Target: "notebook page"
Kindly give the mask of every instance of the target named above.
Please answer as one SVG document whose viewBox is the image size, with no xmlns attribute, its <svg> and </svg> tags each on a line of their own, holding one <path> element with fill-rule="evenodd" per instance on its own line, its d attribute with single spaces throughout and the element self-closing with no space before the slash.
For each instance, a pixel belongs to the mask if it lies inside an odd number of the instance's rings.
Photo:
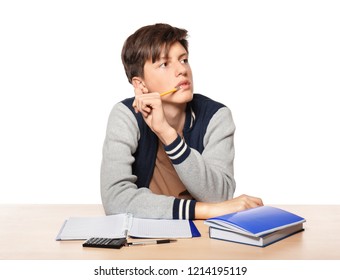
<svg viewBox="0 0 340 280">
<path fill-rule="evenodd" d="M 188 220 L 167 220 L 149 219 L 133 218 L 133 220 L 129 234 L 129 236 L 133 237 L 146 238 L 191 238 L 192 236 L 190 225 Z"/>
<path fill-rule="evenodd" d="M 116 238 L 120 238 L 125 237 L 126 214 L 119 214 L 117 215 L 104 216 L 88 217 L 71 217 L 66 221 L 57 238 L 57 240 L 87 239 L 93 237 Z"/>
</svg>

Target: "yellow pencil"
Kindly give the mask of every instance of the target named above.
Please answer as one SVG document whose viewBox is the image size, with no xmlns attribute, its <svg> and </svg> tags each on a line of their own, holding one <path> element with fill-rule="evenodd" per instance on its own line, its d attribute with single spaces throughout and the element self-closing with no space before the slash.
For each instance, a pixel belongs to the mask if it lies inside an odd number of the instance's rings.
<svg viewBox="0 0 340 280">
<path fill-rule="evenodd" d="M 171 93 L 175 92 L 179 90 L 179 87 L 175 87 L 177 88 L 174 88 L 168 91 L 161 93 L 160 96 L 164 96 Z"/>
</svg>

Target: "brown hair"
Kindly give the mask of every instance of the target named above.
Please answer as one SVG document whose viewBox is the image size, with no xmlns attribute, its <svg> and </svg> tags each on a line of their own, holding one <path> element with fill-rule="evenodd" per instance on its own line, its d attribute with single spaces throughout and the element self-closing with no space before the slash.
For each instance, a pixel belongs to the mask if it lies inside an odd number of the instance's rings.
<svg viewBox="0 0 340 280">
<path fill-rule="evenodd" d="M 125 42 L 122 51 L 121 57 L 127 77 L 130 83 L 132 83 L 132 77 L 139 77 L 143 78 L 144 74 L 144 66 L 146 61 L 151 58 L 153 63 L 159 59 L 164 47 L 166 56 L 172 44 L 179 42 L 185 49 L 188 53 L 187 30 L 174 27 L 167 24 L 158 23 L 153 25 L 144 26 L 128 37 Z"/>
</svg>

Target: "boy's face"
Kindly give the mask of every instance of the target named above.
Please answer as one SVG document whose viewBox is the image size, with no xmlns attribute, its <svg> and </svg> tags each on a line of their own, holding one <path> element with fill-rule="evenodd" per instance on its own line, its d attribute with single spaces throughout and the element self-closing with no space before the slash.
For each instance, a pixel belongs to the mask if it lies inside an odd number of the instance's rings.
<svg viewBox="0 0 340 280">
<path fill-rule="evenodd" d="M 178 41 L 170 47 L 168 55 L 166 57 L 163 50 L 159 59 L 154 64 L 150 58 L 144 65 L 144 82 L 148 92 L 157 92 L 161 93 L 177 87 L 181 88 L 174 93 L 162 97 L 163 102 L 180 103 L 185 103 L 191 100 L 193 95 L 193 81 L 191 68 L 188 61 L 188 54 L 182 45 Z"/>
</svg>

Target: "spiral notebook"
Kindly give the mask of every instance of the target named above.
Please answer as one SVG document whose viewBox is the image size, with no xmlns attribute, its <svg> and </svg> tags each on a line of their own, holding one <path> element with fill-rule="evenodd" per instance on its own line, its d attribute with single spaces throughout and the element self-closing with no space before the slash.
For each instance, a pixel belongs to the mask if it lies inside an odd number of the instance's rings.
<svg viewBox="0 0 340 280">
<path fill-rule="evenodd" d="M 64 222 L 55 240 L 79 240 L 88 239 L 92 237 L 119 238 L 129 237 L 142 238 L 187 238 L 198 237 L 201 235 L 192 220 L 175 220 L 153 219 L 148 219 L 136 218 L 129 214 L 118 214 L 116 215 L 90 217 L 71 217 Z"/>
</svg>

